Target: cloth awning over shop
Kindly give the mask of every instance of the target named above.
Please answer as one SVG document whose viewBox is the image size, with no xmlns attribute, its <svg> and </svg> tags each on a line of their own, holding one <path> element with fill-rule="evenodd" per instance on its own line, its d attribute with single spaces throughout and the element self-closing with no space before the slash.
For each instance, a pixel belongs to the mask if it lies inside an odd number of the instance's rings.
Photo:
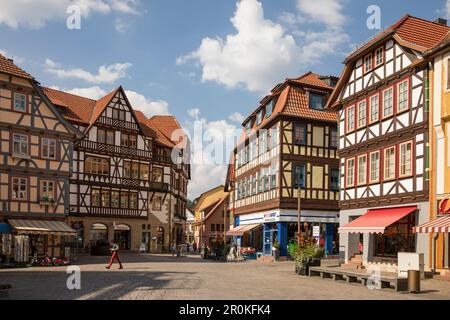
<svg viewBox="0 0 450 320">
<path fill-rule="evenodd" d="M 8 222 L 15 230 L 19 234 L 35 234 L 58 235 L 76 235 L 77 232 L 68 225 L 62 221 L 55 221 L 35 220 L 13 219 L 9 219 Z"/>
<path fill-rule="evenodd" d="M 448 215 L 436 219 L 427 223 L 421 225 L 413 228 L 413 232 L 418 233 L 450 233 L 450 215 Z"/>
<path fill-rule="evenodd" d="M 250 231 L 259 226 L 259 224 L 252 224 L 250 225 L 242 225 L 232 229 L 226 233 L 228 237 L 229 236 L 241 236 L 245 233 Z"/>
<path fill-rule="evenodd" d="M 417 206 L 409 206 L 405 207 L 389 208 L 370 210 L 365 214 L 349 223 L 339 228 L 339 233 L 384 233 L 385 229 L 399 220 L 417 210 Z"/>
</svg>

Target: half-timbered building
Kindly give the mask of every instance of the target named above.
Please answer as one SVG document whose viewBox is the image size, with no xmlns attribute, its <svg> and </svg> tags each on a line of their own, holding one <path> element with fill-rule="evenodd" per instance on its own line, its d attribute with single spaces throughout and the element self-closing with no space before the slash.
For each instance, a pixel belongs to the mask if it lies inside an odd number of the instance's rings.
<svg viewBox="0 0 450 320">
<path fill-rule="evenodd" d="M 166 137 L 162 138 L 159 129 L 150 127 L 154 124 L 142 113 L 133 109 L 122 87 L 118 87 L 99 100 L 93 100 L 48 88 L 43 89 L 47 95 L 59 109 L 62 114 L 83 133 L 83 138 L 76 142 L 75 146 L 73 166 L 74 170 L 70 183 L 70 224 L 79 231 L 79 247 L 84 248 L 94 247 L 100 240 L 119 243 L 122 249 L 158 252 L 167 248 L 172 236 L 166 220 L 171 221 L 175 211 L 170 210 L 175 206 L 171 201 L 170 195 L 182 193 L 175 184 L 176 180 L 174 171 L 178 173 L 178 165 L 173 163 L 172 152 L 176 144 Z M 186 192 L 187 181 L 183 180 L 183 191 Z"/>
<path fill-rule="evenodd" d="M 72 172 L 73 158 L 73 143 L 80 135 L 77 129 L 64 119 L 53 104 L 49 101 L 34 78 L 14 64 L 12 60 L 0 55 L 0 189 L 0 221 L 5 220 L 12 228 L 12 235 L 4 234 L 2 241 L 5 255 L 11 254 L 14 247 L 14 259 L 18 262 L 27 262 L 30 255 L 48 256 L 57 256 L 64 255 L 65 236 L 73 236 L 75 232 L 64 221 L 69 212 L 69 179 Z"/>
<path fill-rule="evenodd" d="M 300 77 L 287 80 L 273 89 L 270 95 L 265 97 L 257 108 L 243 123 L 243 133 L 232 157 L 235 161 L 234 167 L 230 167 L 230 172 L 235 176 L 227 178 L 227 187 L 234 191 L 231 205 L 234 216 L 234 227 L 228 234 L 240 237 L 236 239 L 243 246 L 252 246 L 270 256 L 272 252 L 272 246 L 276 241 L 280 244 L 281 256 L 286 256 L 287 243 L 292 240 L 297 240 L 298 220 L 298 197 L 301 197 L 301 231 L 312 235 L 313 228 L 321 244 L 326 247 L 327 253 L 331 255 L 338 222 L 339 174 L 339 164 L 337 154 L 337 112 L 324 110 L 325 104 L 338 78 L 324 77 L 310 72 Z"/>
<path fill-rule="evenodd" d="M 341 175 L 340 204 L 340 253 L 347 263 L 353 258 L 367 265 L 383 262 L 395 269 L 397 252 L 419 252 L 428 255 L 428 243 L 426 236 L 413 234 L 413 227 L 429 220 L 429 125 L 429 71 L 423 53 L 437 44 L 446 36 L 449 30 L 448 26 L 407 15 L 358 49 L 347 57 L 343 73 L 328 104 L 331 109 L 339 110 L 339 150 Z"/>
</svg>

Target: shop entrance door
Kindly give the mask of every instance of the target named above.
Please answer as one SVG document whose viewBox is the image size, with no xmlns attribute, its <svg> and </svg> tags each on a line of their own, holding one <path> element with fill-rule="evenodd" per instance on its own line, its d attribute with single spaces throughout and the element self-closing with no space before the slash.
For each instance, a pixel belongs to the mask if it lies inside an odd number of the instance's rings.
<svg viewBox="0 0 450 320">
<path fill-rule="evenodd" d="M 264 241 L 263 252 L 264 255 L 272 255 L 272 247 L 274 242 L 278 237 L 278 233 L 277 224 L 265 224 L 263 233 L 264 237 Z"/>
<path fill-rule="evenodd" d="M 131 229 L 130 227 L 126 225 L 121 224 L 115 226 L 114 235 L 114 243 L 118 244 L 120 249 L 123 250 L 130 250 L 131 248 Z"/>
</svg>

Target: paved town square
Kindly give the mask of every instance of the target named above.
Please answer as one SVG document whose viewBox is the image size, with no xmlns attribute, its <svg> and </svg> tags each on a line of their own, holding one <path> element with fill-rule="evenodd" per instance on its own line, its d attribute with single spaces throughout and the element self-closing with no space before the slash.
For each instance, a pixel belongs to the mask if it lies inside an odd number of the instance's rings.
<svg viewBox="0 0 450 320">
<path fill-rule="evenodd" d="M 336 299 L 364 300 L 371 299 L 395 300 L 400 299 L 450 299 L 450 287 L 448 281 L 428 280 L 422 281 L 422 294 L 395 293 L 393 289 L 371 290 L 359 284 L 349 284 L 326 279 L 304 277 L 294 274 L 294 262 L 265 263 L 250 261 L 239 263 L 221 263 L 203 260 L 198 256 L 193 256 L 177 258 L 170 255 L 150 255 L 124 254 L 122 258 L 124 265 L 124 270 L 118 270 L 116 264 L 109 271 L 105 269 L 107 257 L 93 257 L 85 256 L 78 258 L 77 262 L 81 269 L 81 290 L 68 290 L 66 284 L 68 276 L 65 267 L 0 270 L 0 279 L 12 285 L 9 296 L 1 299 L 42 299 L 47 300 L 74 299 L 84 300 L 94 299 L 133 300 L 184 299 L 261 300 Z"/>
</svg>

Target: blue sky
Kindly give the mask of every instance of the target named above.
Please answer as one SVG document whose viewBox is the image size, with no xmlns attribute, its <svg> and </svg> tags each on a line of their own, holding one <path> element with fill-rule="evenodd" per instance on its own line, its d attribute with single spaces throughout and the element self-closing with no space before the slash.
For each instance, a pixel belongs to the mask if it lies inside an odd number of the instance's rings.
<svg viewBox="0 0 450 320">
<path fill-rule="evenodd" d="M 35 0 L 32 5 L 24 5 L 25 0 L 0 0 L 0 51 L 15 58 L 16 62 L 33 75 L 44 85 L 96 97 L 120 85 L 130 91 L 131 101 L 149 115 L 157 113 L 170 113 L 175 115 L 182 125 L 190 126 L 194 119 L 201 120 L 207 126 L 218 128 L 239 128 L 239 121 L 256 107 L 260 99 L 277 83 L 288 77 L 294 77 L 310 70 L 323 74 L 340 75 L 343 58 L 356 46 L 380 31 L 366 28 L 367 10 L 368 5 L 378 5 L 381 10 L 381 25 L 386 28 L 407 13 L 431 20 L 448 16 L 450 5 L 444 0 L 417 1 L 305 0 L 146 0 Z M 224 166 L 198 166 L 193 170 L 194 176 L 190 191 L 192 196 L 223 182 Z M 80 30 L 69 30 L 66 26 L 66 7 L 76 3 L 82 10 Z"/>
</svg>

